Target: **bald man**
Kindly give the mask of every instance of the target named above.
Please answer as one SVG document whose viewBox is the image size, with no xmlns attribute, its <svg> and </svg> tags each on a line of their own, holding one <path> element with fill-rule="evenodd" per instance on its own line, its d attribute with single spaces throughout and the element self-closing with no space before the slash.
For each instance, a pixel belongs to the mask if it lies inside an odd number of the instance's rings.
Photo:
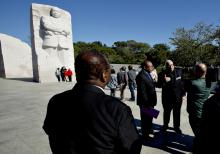
<svg viewBox="0 0 220 154">
<path fill-rule="evenodd" d="M 104 89 L 110 78 L 110 66 L 105 56 L 97 52 L 88 51 L 80 54 L 76 57 L 75 64 L 76 79 L 77 81 L 76 85 L 72 89 L 56 95 L 51 98 L 48 105 L 46 118 L 45 119 L 43 128 L 48 136 L 51 149 L 54 154 L 129 154 L 139 154 L 141 149 L 141 144 L 137 130 L 134 124 L 134 119 L 130 108 L 118 99 L 105 94 Z"/>
<path fill-rule="evenodd" d="M 189 122 L 195 136 L 198 134 L 202 116 L 202 110 L 204 102 L 208 99 L 210 92 L 210 88 L 207 86 L 205 78 L 207 70 L 207 68 L 205 64 L 201 63 L 195 65 L 195 79 L 190 81 L 188 85 L 186 85 L 187 97 L 187 111 L 189 114 Z"/>
<path fill-rule="evenodd" d="M 220 153 L 220 145 L 218 141 L 220 137 L 220 122 L 219 124 L 218 119 L 220 116 L 220 82 L 218 82 L 217 85 L 214 90 L 215 92 L 215 94 L 208 98 L 204 103 L 202 113 L 202 117 L 199 134 L 196 136 L 195 137 L 194 147 L 193 150 L 193 154 L 213 153 Z"/>
<path fill-rule="evenodd" d="M 163 116 L 163 123 L 162 131 L 164 132 L 169 128 L 168 123 L 169 125 L 171 111 L 173 110 L 173 124 L 175 132 L 179 134 L 182 134 L 182 132 L 180 128 L 180 119 L 182 102 L 182 98 L 184 95 L 185 94 L 183 89 L 182 78 L 181 80 L 182 73 L 181 69 L 179 69 L 175 68 L 174 63 L 170 60 L 166 60 L 165 66 L 165 70 L 164 70 L 158 74 L 159 78 L 158 83 L 159 87 L 162 87 L 162 103 L 164 111 Z"/>
</svg>

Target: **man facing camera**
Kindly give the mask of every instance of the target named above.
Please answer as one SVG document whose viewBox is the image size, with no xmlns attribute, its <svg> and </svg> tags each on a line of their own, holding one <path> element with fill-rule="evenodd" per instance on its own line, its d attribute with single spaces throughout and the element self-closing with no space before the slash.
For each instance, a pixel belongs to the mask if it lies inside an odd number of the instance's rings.
<svg viewBox="0 0 220 154">
<path fill-rule="evenodd" d="M 149 136 L 154 134 L 152 126 L 153 125 L 152 120 L 153 122 L 153 117 L 143 112 L 144 109 L 149 109 L 154 108 L 157 102 L 157 98 L 156 93 L 154 82 L 150 74 L 153 69 L 154 68 L 152 63 L 150 61 L 146 60 L 145 60 L 142 65 L 142 69 L 139 73 L 136 78 L 137 88 L 137 105 L 140 107 L 141 123 L 142 134 L 144 138 L 146 138 L 151 137 Z"/>
<path fill-rule="evenodd" d="M 179 134 L 182 134 L 182 132 L 180 128 L 180 120 L 182 101 L 184 95 L 185 95 L 183 86 L 182 79 L 181 80 L 182 73 L 180 69 L 175 68 L 173 61 L 167 59 L 165 65 L 166 69 L 159 73 L 158 87 L 162 87 L 162 103 L 164 111 L 163 116 L 163 124 L 162 131 L 164 132 L 168 129 L 168 125 L 170 121 L 170 116 L 172 109 L 173 111 L 173 124 L 175 132 Z"/>
</svg>

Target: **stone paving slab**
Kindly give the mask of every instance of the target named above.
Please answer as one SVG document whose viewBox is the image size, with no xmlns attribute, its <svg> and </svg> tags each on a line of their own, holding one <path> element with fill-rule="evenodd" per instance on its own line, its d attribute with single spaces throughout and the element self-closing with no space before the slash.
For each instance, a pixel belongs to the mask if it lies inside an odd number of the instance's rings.
<svg viewBox="0 0 220 154">
<path fill-rule="evenodd" d="M 71 89 L 74 85 L 74 83 L 67 82 L 65 83 L 36 83 L 21 79 L 22 80 L 12 80 L 4 79 L 0 78 L 0 154 L 47 154 L 51 153 L 47 137 L 42 128 L 42 125 L 46 114 L 46 110 L 49 99 L 55 94 Z M 161 111 L 157 119 L 154 119 L 154 127 L 157 132 L 154 139 L 150 141 L 144 141 L 142 149 L 141 154 L 153 154 L 176 153 L 182 154 L 186 153 L 190 153 L 192 145 L 193 134 L 189 125 L 188 119 L 188 115 L 186 112 L 186 103 L 184 102 L 182 107 L 181 122 L 181 128 L 183 132 L 183 135 L 178 135 L 174 133 L 172 129 L 165 134 L 158 132 L 162 124 L 162 109 L 160 97 L 161 97 L 161 93 L 160 89 L 157 89 L 158 101 L 156 108 Z M 130 93 L 128 89 L 126 89 L 125 94 L 125 98 L 124 102 L 131 107 L 133 114 L 135 118 L 139 130 L 140 128 L 140 120 L 139 109 L 135 102 L 131 102 L 127 101 L 130 97 Z M 119 91 L 117 91 L 115 96 L 119 97 Z M 106 93 L 110 93 L 109 89 L 105 89 Z M 170 126 L 172 126 L 172 118 L 171 116 Z"/>
</svg>

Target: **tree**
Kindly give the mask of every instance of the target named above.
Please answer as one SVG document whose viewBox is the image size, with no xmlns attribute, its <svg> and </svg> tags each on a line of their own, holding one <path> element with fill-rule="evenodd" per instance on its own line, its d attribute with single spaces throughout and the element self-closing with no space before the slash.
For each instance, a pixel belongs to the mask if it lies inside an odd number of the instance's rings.
<svg viewBox="0 0 220 154">
<path fill-rule="evenodd" d="M 120 41 L 114 42 L 113 47 L 111 48 L 115 49 L 116 52 L 119 57 L 121 57 L 120 60 L 120 62 L 129 64 L 133 63 L 134 64 L 140 64 L 140 62 L 142 62 L 145 56 L 144 53 L 148 51 L 150 47 L 150 45 L 146 43 L 138 42 L 137 42 L 133 40 L 130 40 L 126 41 Z"/>
<path fill-rule="evenodd" d="M 113 43 L 113 48 L 122 48 L 127 47 L 127 42 L 123 41 L 118 41 Z"/>
<path fill-rule="evenodd" d="M 75 57 L 80 53 L 83 51 L 90 50 L 90 48 L 88 44 L 88 43 L 80 41 L 79 42 L 73 43 L 74 49 L 74 55 Z"/>
<path fill-rule="evenodd" d="M 79 42 L 74 43 L 74 50 L 75 54 L 74 52 L 75 57 L 80 53 L 84 51 L 91 50 L 103 53 L 108 58 L 110 62 L 114 62 L 115 58 L 116 56 L 117 58 L 115 50 L 110 47 L 108 47 L 104 44 L 103 46 L 102 42 L 98 41 L 97 41 L 90 43 L 83 42 L 79 41 Z M 116 60 L 117 62 L 117 59 Z"/>
<path fill-rule="evenodd" d="M 202 22 L 201 22 L 197 24 L 191 29 L 187 30 L 184 28 L 177 28 L 173 38 L 170 38 L 171 42 L 171 44 L 175 46 L 176 48 L 173 53 L 172 57 L 176 64 L 182 66 L 190 66 L 194 65 L 195 61 L 202 61 L 203 54 L 207 53 L 206 52 L 204 46 L 207 44 L 212 44 L 213 40 L 213 36 L 216 30 L 216 28 L 212 25 L 208 25 Z"/>
<path fill-rule="evenodd" d="M 145 54 L 150 61 L 152 61 L 152 62 L 156 68 L 157 67 L 163 65 L 164 65 L 165 60 L 168 59 L 169 59 L 170 53 L 171 55 L 170 48 L 167 44 L 155 44 L 149 51 L 145 53 Z"/>
</svg>

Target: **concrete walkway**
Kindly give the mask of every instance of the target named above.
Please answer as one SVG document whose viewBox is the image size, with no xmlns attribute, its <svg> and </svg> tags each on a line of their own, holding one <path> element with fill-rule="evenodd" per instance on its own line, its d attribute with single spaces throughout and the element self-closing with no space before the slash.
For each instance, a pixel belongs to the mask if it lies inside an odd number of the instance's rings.
<svg viewBox="0 0 220 154">
<path fill-rule="evenodd" d="M 55 94 L 72 88 L 75 83 L 46 83 L 42 84 L 19 80 L 9 80 L 0 78 L 0 154 L 49 154 L 51 153 L 47 137 L 42 129 L 42 125 L 45 117 L 48 100 Z M 178 135 L 171 129 L 165 134 L 158 132 L 162 124 L 162 110 L 161 103 L 160 99 L 161 95 L 160 89 L 158 89 L 158 103 L 156 108 L 161 111 L 158 118 L 154 120 L 154 127 L 157 132 L 154 139 L 151 141 L 145 141 L 142 150 L 141 154 L 153 154 L 174 153 L 181 154 L 186 153 L 190 153 L 192 146 L 193 135 L 188 121 L 188 115 L 186 112 L 186 103 L 184 102 L 182 107 L 181 122 L 181 128 L 183 132 L 183 135 Z M 129 90 L 126 88 L 125 95 L 125 103 L 131 107 L 133 114 L 135 118 L 139 130 L 140 128 L 140 122 L 139 109 L 135 102 L 131 102 L 127 101 L 130 96 Z M 170 126 L 172 126 L 172 117 L 171 119 Z M 119 96 L 119 92 L 117 91 L 116 95 Z M 106 93 L 110 92 L 107 88 Z"/>
</svg>

